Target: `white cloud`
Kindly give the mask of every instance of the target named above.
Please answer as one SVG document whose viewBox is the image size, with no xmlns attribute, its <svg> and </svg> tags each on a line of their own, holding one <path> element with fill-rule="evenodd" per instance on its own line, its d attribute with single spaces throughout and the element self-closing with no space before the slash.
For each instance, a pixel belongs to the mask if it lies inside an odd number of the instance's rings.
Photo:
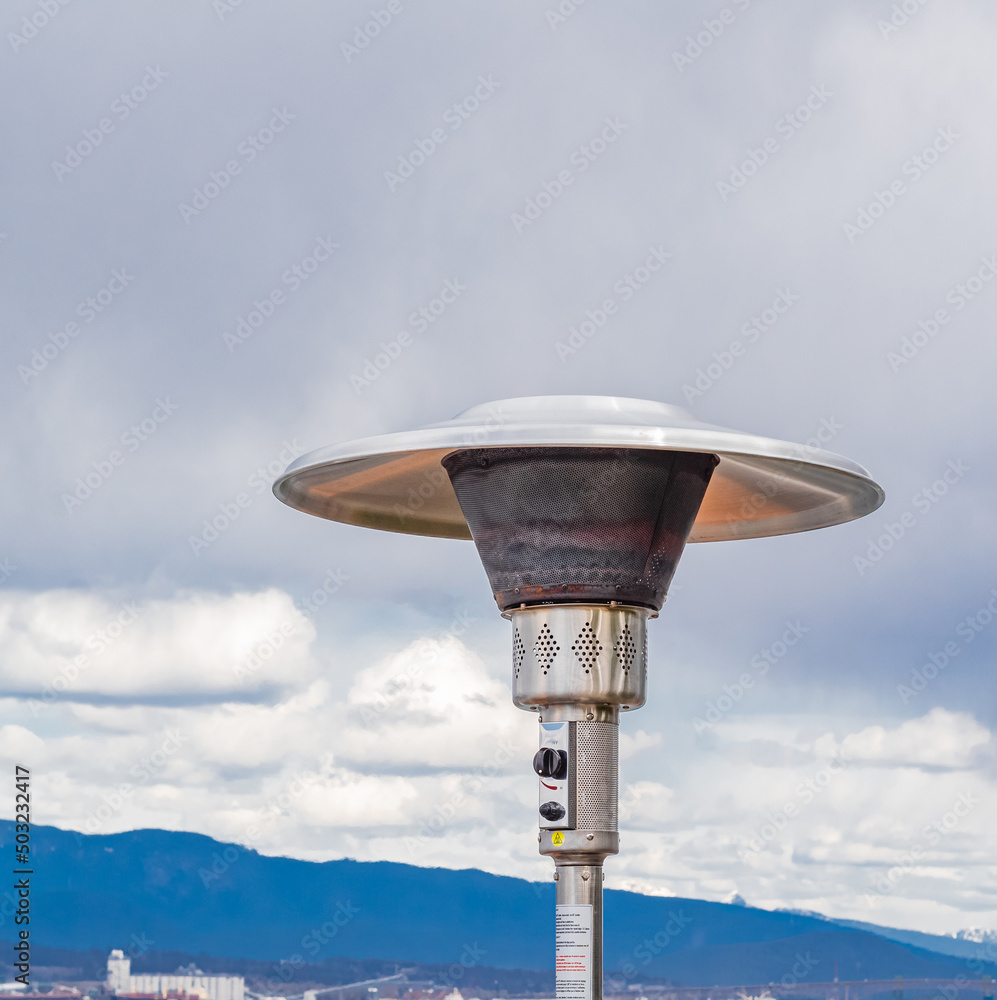
<svg viewBox="0 0 997 1000">
<path fill-rule="evenodd" d="M 344 722 L 342 746 L 351 760 L 362 763 L 411 767 L 414 758 L 422 766 L 467 771 L 484 768 L 505 772 L 511 762 L 532 753 L 536 740 L 536 719 L 512 706 L 510 688 L 489 675 L 482 661 L 452 636 L 442 640 L 420 639 L 381 663 L 360 671 L 346 698 L 350 711 Z"/>
<path fill-rule="evenodd" d="M 316 677 L 265 705 L 232 700 L 191 705 L 59 703 L 36 722 L 0 727 L 0 749 L 31 764 L 38 789 L 38 820 L 96 833 L 143 826 L 191 829 L 272 852 L 319 859 L 340 856 L 471 867 L 546 879 L 548 865 L 535 854 L 535 780 L 528 763 L 536 740 L 535 718 L 512 707 L 509 691 L 458 638 L 416 639 L 370 665 L 360 664 L 348 689 Z M 978 878 L 987 861 L 989 830 L 997 818 L 989 766 L 990 731 L 971 715 L 936 708 L 892 726 L 833 723 L 819 715 L 732 718 L 716 726 L 711 744 L 689 746 L 667 782 L 651 778 L 672 751 L 660 733 L 641 729 L 621 735 L 628 758 L 621 794 L 622 854 L 607 863 L 608 885 L 658 893 L 723 898 L 736 888 L 751 904 L 813 908 L 837 915 L 945 930 L 957 927 L 964 906 L 985 914 L 992 908 Z M 911 872 L 884 893 L 875 888 L 904 851 L 920 844 L 925 852 Z M 197 600 L 227 621 L 237 621 L 254 602 L 247 597 L 236 602 Z M 183 620 L 190 598 L 180 596 L 177 608 L 156 610 L 160 621 Z M 275 617 L 287 612 L 289 600 L 268 593 L 260 603 Z M 303 641 L 298 663 L 312 663 L 310 644 Z M 65 717 L 73 726 L 53 733 L 51 722 Z M 75 634 L 92 620 L 80 615 Z"/>
<path fill-rule="evenodd" d="M 823 728 L 828 720 L 818 715 L 776 719 L 747 717 L 716 728 L 717 742 L 688 759 L 667 796 L 640 798 L 628 811 L 626 852 L 610 864 L 611 880 L 659 880 L 679 894 L 697 894 L 712 886 L 717 898 L 736 887 L 753 905 L 805 907 L 838 916 L 947 932 L 961 925 L 966 908 L 997 918 L 986 885 L 997 873 L 988 860 L 990 833 L 997 816 L 989 759 L 990 731 L 971 715 L 934 708 L 924 715 L 889 726 L 861 726 L 839 737 Z M 881 880 L 915 849 L 918 863 L 895 884 Z M 752 753 L 751 748 L 765 743 L 791 751 L 789 755 Z"/>
<path fill-rule="evenodd" d="M 908 720 L 892 731 L 877 725 L 848 736 L 841 742 L 840 751 L 845 757 L 856 761 L 879 762 L 886 764 L 956 768 L 969 768 L 980 763 L 983 756 L 990 756 L 992 751 L 992 739 L 990 731 L 969 714 L 951 712 L 936 706 L 923 717 Z M 827 745 L 826 741 L 818 741 L 817 752 Z"/>
<path fill-rule="evenodd" d="M 647 733 L 643 729 L 639 729 L 631 735 L 622 726 L 619 738 L 619 755 L 621 760 L 626 760 L 638 753 L 661 744 L 661 733 Z"/>
<path fill-rule="evenodd" d="M 317 666 L 308 649 L 315 636 L 314 625 L 294 605 L 289 595 L 273 589 L 261 592 L 232 594 L 196 593 L 149 601 L 117 600 L 92 592 L 62 590 L 37 593 L 0 593 L 0 683 L 7 692 L 31 696 L 33 714 L 57 701 L 177 699 L 192 702 L 221 696 L 252 697 L 264 689 L 298 685 L 315 675 Z"/>
</svg>

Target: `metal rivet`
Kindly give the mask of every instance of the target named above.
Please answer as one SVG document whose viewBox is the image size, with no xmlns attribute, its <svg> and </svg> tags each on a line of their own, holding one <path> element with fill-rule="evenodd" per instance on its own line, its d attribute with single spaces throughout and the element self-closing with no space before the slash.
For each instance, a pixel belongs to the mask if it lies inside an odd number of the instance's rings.
<svg viewBox="0 0 997 1000">
<path fill-rule="evenodd" d="M 586 839 L 590 841 L 594 840 L 594 833 L 590 833 L 586 835 Z"/>
<path fill-rule="evenodd" d="M 606 876 L 604 871 L 602 874 L 602 881 L 605 881 Z"/>
<path fill-rule="evenodd" d="M 559 873 L 555 870 L 553 877 L 554 881 L 559 881 Z"/>
<path fill-rule="evenodd" d="M 584 870 L 581 874 L 581 878 L 584 882 L 585 881 L 589 880 L 590 876 L 589 872 Z"/>
<path fill-rule="evenodd" d="M 586 719 L 590 721 L 594 719 L 594 714 L 590 712 L 591 713 L 587 713 L 586 718 Z"/>
</svg>

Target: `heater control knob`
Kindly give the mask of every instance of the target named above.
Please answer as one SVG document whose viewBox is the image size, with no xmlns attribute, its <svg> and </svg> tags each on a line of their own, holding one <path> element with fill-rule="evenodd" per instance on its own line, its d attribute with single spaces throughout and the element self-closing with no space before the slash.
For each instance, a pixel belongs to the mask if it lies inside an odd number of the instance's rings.
<svg viewBox="0 0 997 1000">
<path fill-rule="evenodd" d="M 564 817 L 565 813 L 565 809 L 560 803 L 553 801 L 543 802 L 539 807 L 540 814 L 546 821 L 555 821 Z"/>
<path fill-rule="evenodd" d="M 567 752 L 549 747 L 538 750 L 534 757 L 533 762 L 534 771 L 542 778 L 550 778 L 556 780 L 563 780 L 567 775 Z"/>
</svg>

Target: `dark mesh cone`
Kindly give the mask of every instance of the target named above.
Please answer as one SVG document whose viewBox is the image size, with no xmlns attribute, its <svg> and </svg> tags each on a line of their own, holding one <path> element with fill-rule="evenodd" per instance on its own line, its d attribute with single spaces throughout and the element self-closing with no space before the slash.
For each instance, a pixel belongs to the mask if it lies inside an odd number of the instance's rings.
<svg viewBox="0 0 997 1000">
<path fill-rule="evenodd" d="M 501 610 L 522 604 L 611 601 L 660 608 L 718 459 L 714 455 L 653 450 L 563 447 L 464 449 L 442 459 Z"/>
</svg>

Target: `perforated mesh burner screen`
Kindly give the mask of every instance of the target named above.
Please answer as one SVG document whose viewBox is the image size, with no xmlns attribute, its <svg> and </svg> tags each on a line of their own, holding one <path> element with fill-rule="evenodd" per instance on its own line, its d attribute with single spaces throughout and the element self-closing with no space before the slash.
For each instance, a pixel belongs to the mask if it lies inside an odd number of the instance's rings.
<svg viewBox="0 0 997 1000">
<path fill-rule="evenodd" d="M 500 608 L 547 602 L 612 601 L 660 608 L 717 461 L 715 455 L 642 449 L 539 447 L 464 450 L 447 455 L 443 460 Z"/>
</svg>

